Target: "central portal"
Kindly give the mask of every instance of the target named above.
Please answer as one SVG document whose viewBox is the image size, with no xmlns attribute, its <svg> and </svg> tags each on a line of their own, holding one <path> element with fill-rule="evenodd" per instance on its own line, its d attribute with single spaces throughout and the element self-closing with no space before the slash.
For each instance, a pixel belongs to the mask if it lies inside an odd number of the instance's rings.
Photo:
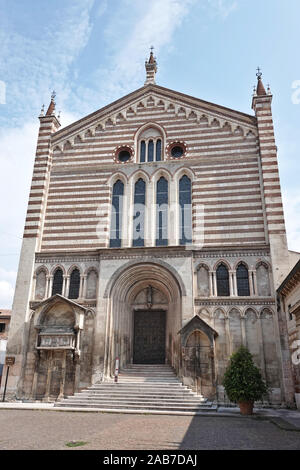
<svg viewBox="0 0 300 470">
<path fill-rule="evenodd" d="M 165 364 L 166 335 L 166 312 L 164 311 L 141 310 L 141 311 L 134 311 L 134 338 L 133 359 L 133 363 L 138 364 Z"/>
</svg>

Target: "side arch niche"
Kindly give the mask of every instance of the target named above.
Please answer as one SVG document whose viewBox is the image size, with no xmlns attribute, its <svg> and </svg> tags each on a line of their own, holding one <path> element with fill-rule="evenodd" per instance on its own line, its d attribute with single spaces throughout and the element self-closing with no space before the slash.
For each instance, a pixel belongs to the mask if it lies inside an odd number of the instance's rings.
<svg viewBox="0 0 300 470">
<path fill-rule="evenodd" d="M 219 334 L 197 315 L 195 315 L 180 331 L 182 350 L 182 366 L 183 380 L 184 384 L 190 386 L 193 390 L 207 398 L 213 399 L 216 395 L 215 370 L 215 339 Z"/>
</svg>

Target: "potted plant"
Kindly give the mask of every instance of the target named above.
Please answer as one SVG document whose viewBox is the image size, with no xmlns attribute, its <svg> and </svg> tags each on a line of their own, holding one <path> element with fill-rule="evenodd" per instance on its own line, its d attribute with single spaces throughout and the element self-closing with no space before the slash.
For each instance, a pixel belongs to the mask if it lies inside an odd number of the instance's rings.
<svg viewBox="0 0 300 470">
<path fill-rule="evenodd" d="M 255 365 L 251 354 L 246 347 L 242 346 L 231 356 L 229 364 L 224 375 L 223 384 L 227 395 L 230 401 L 234 402 L 239 404 L 241 414 L 246 415 L 251 415 L 253 411 L 254 402 L 262 399 L 264 394 L 267 392 L 267 388 L 262 378 L 260 371 Z"/>
</svg>

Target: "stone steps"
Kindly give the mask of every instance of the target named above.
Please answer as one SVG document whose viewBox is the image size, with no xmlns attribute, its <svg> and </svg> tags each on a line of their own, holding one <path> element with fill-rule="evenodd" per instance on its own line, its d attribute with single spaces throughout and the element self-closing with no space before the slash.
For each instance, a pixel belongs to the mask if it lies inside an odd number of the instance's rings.
<svg viewBox="0 0 300 470">
<path fill-rule="evenodd" d="M 88 403 L 85 401 L 80 402 L 78 401 L 74 402 L 70 400 L 69 402 L 61 402 L 59 405 L 60 407 L 85 408 L 98 408 L 102 410 L 108 409 L 125 410 L 145 410 L 149 411 L 153 410 L 168 411 L 194 412 L 205 411 L 215 411 L 217 407 L 212 405 L 211 403 L 205 404 L 194 405 L 178 404 L 167 405 L 147 404 L 135 404 L 131 403 L 113 404 L 96 403 L 92 402 Z M 58 403 L 54 405 L 58 406 Z"/>
<path fill-rule="evenodd" d="M 200 400 L 196 398 L 191 399 L 187 397 L 183 398 L 179 397 L 167 398 L 160 398 L 158 401 L 157 397 L 111 397 L 105 396 L 107 397 L 101 397 L 81 396 L 79 397 L 69 397 L 64 400 L 69 401 L 84 401 L 82 400 L 88 401 L 106 403 L 106 402 L 118 404 L 125 403 L 153 403 L 153 404 L 157 403 L 162 404 L 162 403 L 175 404 L 194 404 L 205 403 L 208 401 L 205 399 Z"/>
<path fill-rule="evenodd" d="M 167 396 L 171 399 L 182 399 L 186 398 L 199 400 L 199 396 L 191 394 L 185 393 L 177 393 L 171 392 L 167 394 L 156 393 L 156 392 L 149 393 L 139 392 L 141 393 L 134 392 L 129 393 L 110 393 L 109 392 L 109 397 L 114 398 L 137 398 L 144 399 L 142 398 L 149 399 L 147 398 L 163 399 Z M 74 394 L 74 397 L 79 397 L 84 398 L 82 397 L 97 398 L 106 398 L 108 395 L 105 391 L 102 393 L 94 393 L 87 391 L 89 392 L 79 392 Z M 202 401 L 207 399 L 200 397 Z"/>
<path fill-rule="evenodd" d="M 67 407 L 72 408 L 106 410 L 120 412 L 135 412 L 133 411 L 151 413 L 159 412 L 170 413 L 197 413 L 203 411 L 215 411 L 216 407 L 206 399 L 193 392 L 181 383 L 177 377 L 173 369 L 167 365 L 131 365 L 122 370 L 119 375 L 119 381 L 116 383 L 113 381 L 104 382 L 94 385 L 60 401 L 55 403 L 55 407 Z"/>
</svg>

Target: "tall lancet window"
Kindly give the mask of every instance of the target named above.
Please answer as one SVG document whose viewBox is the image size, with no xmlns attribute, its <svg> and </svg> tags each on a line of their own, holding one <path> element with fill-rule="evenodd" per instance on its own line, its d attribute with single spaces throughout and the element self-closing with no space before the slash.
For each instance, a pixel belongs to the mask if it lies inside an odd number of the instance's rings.
<svg viewBox="0 0 300 470">
<path fill-rule="evenodd" d="M 191 186 L 191 181 L 185 174 L 179 181 L 179 209 L 180 213 L 179 224 L 179 229 L 180 245 L 184 245 L 192 243 L 192 210 L 191 203 L 192 205 Z"/>
<path fill-rule="evenodd" d="M 218 266 L 216 273 L 217 281 L 217 292 L 218 296 L 229 296 L 230 294 L 229 279 L 229 275 L 227 267 L 222 263 Z"/>
<path fill-rule="evenodd" d="M 121 180 L 117 180 L 113 187 L 111 214 L 110 240 L 110 247 L 121 247 L 122 227 L 123 198 L 124 192 L 124 185 Z"/>
<path fill-rule="evenodd" d="M 158 139 L 156 142 L 156 161 L 161 161 L 161 139 Z"/>
<path fill-rule="evenodd" d="M 52 296 L 56 294 L 62 294 L 63 284 L 63 273 L 61 268 L 57 268 L 54 274 L 53 279 L 52 292 Z"/>
<path fill-rule="evenodd" d="M 148 145 L 148 162 L 152 162 L 154 157 L 154 145 L 153 140 L 149 140 Z"/>
<path fill-rule="evenodd" d="M 146 144 L 144 140 L 142 140 L 140 144 L 140 161 L 141 163 L 145 162 L 146 154 Z"/>
<path fill-rule="evenodd" d="M 249 280 L 249 276 L 247 267 L 243 264 L 241 262 L 238 267 L 236 273 L 237 281 L 237 285 L 238 295 L 241 296 L 249 296 L 250 294 Z"/>
<path fill-rule="evenodd" d="M 144 180 L 140 177 L 135 184 L 134 199 L 134 204 L 133 227 L 133 246 L 137 247 L 140 246 L 144 246 L 145 221 L 145 215 L 146 193 L 146 186 Z"/>
<path fill-rule="evenodd" d="M 168 245 L 168 184 L 167 180 L 162 176 L 157 182 L 156 205 L 156 246 L 164 246 Z"/>
<path fill-rule="evenodd" d="M 72 299 L 76 299 L 79 297 L 80 283 L 80 273 L 78 269 L 76 267 L 72 272 L 70 277 L 70 281 L 69 292 L 68 298 Z"/>
</svg>

